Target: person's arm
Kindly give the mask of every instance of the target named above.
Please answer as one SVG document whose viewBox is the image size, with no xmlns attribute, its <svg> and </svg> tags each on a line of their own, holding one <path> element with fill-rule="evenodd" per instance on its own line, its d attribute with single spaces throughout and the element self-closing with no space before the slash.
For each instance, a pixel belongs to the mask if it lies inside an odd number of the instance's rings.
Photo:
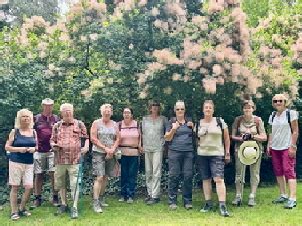
<svg viewBox="0 0 302 226">
<path fill-rule="evenodd" d="M 228 127 L 224 128 L 223 132 L 225 133 L 223 134 L 224 140 L 224 145 L 225 155 L 225 159 L 227 163 L 230 161 L 230 138 L 228 128 L 226 128 Z"/>
<path fill-rule="evenodd" d="M 291 143 L 289 149 L 289 153 L 290 157 L 296 157 L 297 145 L 296 145 L 299 133 L 298 120 L 294 120 L 292 121 L 291 122 L 292 134 L 291 139 Z"/>
<path fill-rule="evenodd" d="M 121 138 L 120 132 L 118 128 L 119 127 L 114 128 L 116 129 L 116 139 L 112 147 L 112 148 L 114 151 L 115 153 L 117 151 L 117 147 L 119 146 Z"/>
<path fill-rule="evenodd" d="M 6 142 L 5 146 L 5 150 L 11 152 L 17 152 L 24 153 L 29 151 L 29 148 L 27 147 L 13 147 L 12 145 L 14 141 L 15 135 L 15 130 L 13 129 L 10 133 L 7 141 Z"/>
<path fill-rule="evenodd" d="M 91 129 L 90 130 L 90 139 L 92 143 L 93 144 L 100 149 L 102 149 L 107 153 L 108 153 L 108 149 L 105 145 L 101 143 L 97 137 L 97 126 L 98 120 L 95 120 L 92 125 Z"/>
<path fill-rule="evenodd" d="M 238 128 L 239 124 L 238 126 L 239 117 L 236 117 L 234 121 L 232 126 L 232 130 L 231 139 L 234 141 L 238 142 L 242 142 L 243 140 L 242 141 L 242 136 L 237 134 L 238 132 Z"/>
<path fill-rule="evenodd" d="M 179 125 L 178 121 L 174 122 L 176 123 L 172 123 L 172 128 L 165 133 L 164 137 L 166 141 L 171 141 L 173 139 L 174 135 L 175 134 L 177 129 L 178 129 Z"/>
<path fill-rule="evenodd" d="M 84 145 L 85 146 L 81 147 L 81 153 L 84 154 L 88 152 L 89 148 L 89 136 L 88 136 L 86 127 L 84 123 L 80 121 L 81 136 L 84 138 L 86 138 L 85 141 Z"/>
<path fill-rule="evenodd" d="M 262 120 L 260 120 L 259 125 L 259 134 L 252 135 L 252 139 L 256 141 L 262 142 L 267 141 L 267 135 L 265 131 L 264 124 Z"/>
</svg>

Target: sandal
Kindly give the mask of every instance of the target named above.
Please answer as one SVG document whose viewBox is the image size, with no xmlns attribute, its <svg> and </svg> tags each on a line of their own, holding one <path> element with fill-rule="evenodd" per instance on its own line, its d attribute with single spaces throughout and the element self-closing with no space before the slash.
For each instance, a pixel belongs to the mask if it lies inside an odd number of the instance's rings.
<svg viewBox="0 0 302 226">
<path fill-rule="evenodd" d="M 16 211 L 15 213 L 11 213 L 10 219 L 13 220 L 18 220 L 20 217 L 18 213 Z"/>
<path fill-rule="evenodd" d="M 24 209 L 25 210 L 19 210 L 19 214 L 20 216 L 24 216 L 28 217 L 32 215 L 31 214 L 28 210 Z"/>
</svg>

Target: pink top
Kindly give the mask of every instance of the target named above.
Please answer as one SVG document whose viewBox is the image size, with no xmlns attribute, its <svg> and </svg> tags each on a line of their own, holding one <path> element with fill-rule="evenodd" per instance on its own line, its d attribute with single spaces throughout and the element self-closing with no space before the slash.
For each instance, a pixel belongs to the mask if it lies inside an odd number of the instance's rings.
<svg viewBox="0 0 302 226">
<path fill-rule="evenodd" d="M 139 154 L 138 147 L 140 143 L 140 139 L 141 135 L 140 134 L 140 130 L 138 122 L 134 120 L 131 121 L 130 125 L 125 126 L 124 120 L 122 121 L 120 121 L 118 125 L 120 131 L 121 141 L 120 139 L 120 144 L 119 146 L 122 151 L 122 155 L 129 156 L 138 156 Z"/>
</svg>

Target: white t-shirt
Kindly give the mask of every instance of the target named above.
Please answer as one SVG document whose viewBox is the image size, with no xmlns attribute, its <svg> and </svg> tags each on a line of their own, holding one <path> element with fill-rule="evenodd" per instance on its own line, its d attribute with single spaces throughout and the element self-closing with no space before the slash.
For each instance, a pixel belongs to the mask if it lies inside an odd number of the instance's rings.
<svg viewBox="0 0 302 226">
<path fill-rule="evenodd" d="M 269 119 L 268 123 L 272 126 L 272 149 L 275 150 L 284 150 L 289 148 L 291 144 L 291 137 L 292 135 L 290 126 L 288 122 L 287 113 L 288 109 L 285 109 L 281 114 L 279 117 L 277 114 L 277 112 L 272 123 L 272 114 L 269 118 Z M 290 112 L 290 120 L 291 122 L 298 119 L 298 112 L 293 110 L 289 110 Z"/>
<path fill-rule="evenodd" d="M 212 121 L 209 123 L 205 123 L 202 119 L 199 124 L 198 132 L 197 136 L 199 137 L 197 152 L 198 155 L 207 156 L 223 156 L 225 155 L 224 150 L 224 146 L 222 138 L 223 134 L 222 135 L 222 130 L 223 129 L 227 128 L 227 125 L 224 120 L 220 118 L 222 124 L 222 129 L 219 127 L 221 126 L 217 125 L 217 121 L 216 117 L 213 117 Z"/>
</svg>

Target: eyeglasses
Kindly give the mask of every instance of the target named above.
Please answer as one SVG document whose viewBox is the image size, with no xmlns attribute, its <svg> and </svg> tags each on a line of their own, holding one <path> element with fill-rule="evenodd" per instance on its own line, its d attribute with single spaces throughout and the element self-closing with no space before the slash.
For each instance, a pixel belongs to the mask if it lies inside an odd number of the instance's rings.
<svg viewBox="0 0 302 226">
<path fill-rule="evenodd" d="M 278 102 L 282 103 L 284 101 L 282 100 L 273 100 L 273 103 L 278 103 Z"/>
<path fill-rule="evenodd" d="M 184 111 L 186 109 L 183 108 L 179 108 L 181 109 L 176 109 L 176 111 Z"/>
</svg>

